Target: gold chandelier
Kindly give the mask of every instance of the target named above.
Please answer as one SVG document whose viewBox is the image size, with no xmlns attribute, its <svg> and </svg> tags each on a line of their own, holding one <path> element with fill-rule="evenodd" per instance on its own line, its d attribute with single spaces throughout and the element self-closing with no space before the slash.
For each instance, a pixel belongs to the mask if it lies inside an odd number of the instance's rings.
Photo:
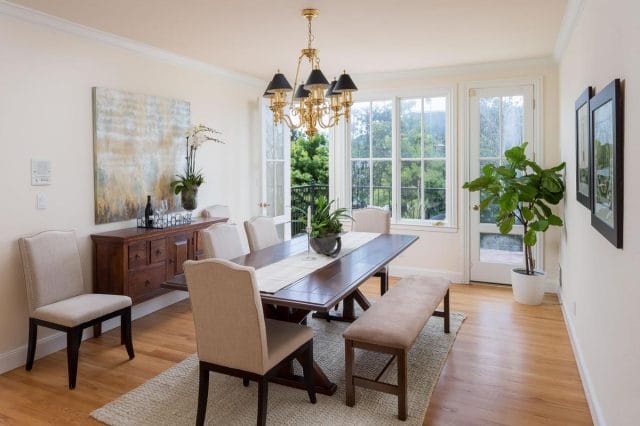
<svg viewBox="0 0 640 426">
<path fill-rule="evenodd" d="M 329 128 L 335 126 L 342 116 L 349 123 L 350 108 L 353 103 L 351 92 L 358 90 L 351 78 L 345 71 L 339 78 L 329 83 L 320 69 L 320 60 L 317 49 L 312 48 L 312 42 L 314 38 L 312 31 L 312 19 L 320 14 L 317 9 L 303 9 L 301 13 L 308 21 L 308 43 L 306 48 L 302 49 L 298 59 L 295 82 L 296 91 L 292 94 L 288 107 L 288 115 L 285 111 L 287 104 L 287 93 L 294 90 L 282 73 L 278 70 L 269 84 L 263 96 L 270 99 L 270 105 L 275 125 L 283 122 L 293 130 L 304 127 L 306 134 L 310 137 L 318 133 L 318 128 Z M 311 71 L 305 83 L 298 84 L 300 69 L 303 58 L 307 58 L 311 67 Z"/>
</svg>

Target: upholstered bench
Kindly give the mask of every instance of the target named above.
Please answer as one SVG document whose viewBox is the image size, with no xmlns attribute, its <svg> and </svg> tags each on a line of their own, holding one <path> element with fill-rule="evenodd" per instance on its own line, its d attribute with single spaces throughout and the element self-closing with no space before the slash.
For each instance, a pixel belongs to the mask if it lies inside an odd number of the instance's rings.
<svg viewBox="0 0 640 426">
<path fill-rule="evenodd" d="M 442 278 L 424 277 L 409 277 L 401 280 L 344 331 L 345 347 L 346 404 L 352 407 L 355 403 L 355 385 L 396 395 L 398 396 L 398 418 L 405 421 L 407 417 L 407 353 L 432 315 L 444 317 L 444 332 L 449 334 L 449 287 L 450 281 Z M 373 380 L 354 375 L 354 348 L 376 352 L 392 354 L 392 357 L 377 378 Z M 397 358 L 398 372 L 398 386 L 378 381 L 395 358 Z M 444 300 L 444 311 L 435 311 L 439 304 Z"/>
</svg>

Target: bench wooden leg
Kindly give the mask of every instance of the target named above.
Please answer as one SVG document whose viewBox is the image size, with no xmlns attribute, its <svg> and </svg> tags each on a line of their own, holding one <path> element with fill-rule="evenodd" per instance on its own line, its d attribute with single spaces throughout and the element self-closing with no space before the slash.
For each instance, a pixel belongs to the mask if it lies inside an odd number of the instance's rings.
<svg viewBox="0 0 640 426">
<path fill-rule="evenodd" d="M 353 373 L 354 351 L 353 342 L 350 340 L 345 340 L 345 370 L 346 392 L 346 405 L 352 407 L 355 405 L 355 390 L 353 378 Z"/>
<path fill-rule="evenodd" d="M 449 295 L 449 291 L 448 289 L 444 298 L 444 332 L 446 333 L 450 333 L 450 312 Z"/>
<path fill-rule="evenodd" d="M 407 367 L 407 350 L 399 350 L 396 355 L 397 356 L 398 374 L 398 418 L 403 421 L 406 420 L 408 408 L 407 403 L 407 382 L 408 378 Z"/>
</svg>

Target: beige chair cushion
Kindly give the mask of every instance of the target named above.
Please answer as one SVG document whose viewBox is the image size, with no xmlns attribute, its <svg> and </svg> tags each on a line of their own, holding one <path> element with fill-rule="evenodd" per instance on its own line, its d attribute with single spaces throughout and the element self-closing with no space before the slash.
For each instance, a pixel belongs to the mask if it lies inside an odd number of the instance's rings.
<svg viewBox="0 0 640 426">
<path fill-rule="evenodd" d="M 201 213 L 202 217 L 208 218 L 211 217 L 215 217 L 230 218 L 230 210 L 228 206 L 224 205 L 213 205 L 207 207 L 203 209 Z"/>
<path fill-rule="evenodd" d="M 73 327 L 132 305 L 132 301 L 130 297 L 126 296 L 105 294 L 83 294 L 74 297 L 37 308 L 32 314 L 31 317 L 69 327 Z"/>
<path fill-rule="evenodd" d="M 224 223 L 217 223 L 202 231 L 203 248 L 205 253 L 206 258 L 213 258 L 232 259 L 245 254 L 243 249 L 238 230 L 236 225 Z"/>
<path fill-rule="evenodd" d="M 386 234 L 390 233 L 390 220 L 391 214 L 389 210 L 373 207 L 369 207 L 352 211 L 352 216 L 354 220 L 352 227 L 352 231 L 359 232 L 368 232 Z"/>
<path fill-rule="evenodd" d="M 268 357 L 266 368 L 267 371 L 276 365 L 294 351 L 313 338 L 314 334 L 311 328 L 298 324 L 270 319 L 265 319 L 267 337 Z"/>
<path fill-rule="evenodd" d="M 27 295 L 30 313 L 34 312 L 37 308 L 79 295 L 85 292 L 79 252 L 77 247 L 75 233 L 71 231 L 46 231 L 38 234 L 20 239 L 19 244 L 22 260 L 27 291 Z"/>
<path fill-rule="evenodd" d="M 260 216 L 252 218 L 244 223 L 250 250 L 252 252 L 280 243 L 281 241 L 277 233 L 275 223 L 272 217 Z"/>
<path fill-rule="evenodd" d="M 439 304 L 443 299 L 449 287 L 450 281 L 443 278 L 429 277 L 409 277 L 403 279 L 393 287 L 376 303 L 367 310 L 352 324 L 344 331 L 343 336 L 347 339 L 389 347 L 406 349 L 410 348 L 421 331 Z"/>
</svg>

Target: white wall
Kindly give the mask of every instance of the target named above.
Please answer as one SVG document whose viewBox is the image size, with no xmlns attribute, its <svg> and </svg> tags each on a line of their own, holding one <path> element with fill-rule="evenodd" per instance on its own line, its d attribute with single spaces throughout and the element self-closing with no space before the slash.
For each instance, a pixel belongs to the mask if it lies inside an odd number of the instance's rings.
<svg viewBox="0 0 640 426">
<path fill-rule="evenodd" d="M 455 115 L 454 152 L 457 162 L 456 188 L 457 224 L 454 229 L 446 229 L 399 225 L 392 226 L 392 232 L 419 235 L 419 240 L 396 259 L 391 266 L 391 272 L 396 275 L 419 273 L 441 275 L 463 283 L 467 273 L 464 257 L 466 248 L 464 231 L 467 225 L 465 214 L 465 193 L 461 188 L 465 180 L 465 153 L 464 142 L 466 121 L 464 86 L 468 84 L 495 82 L 498 86 L 508 81 L 542 80 L 543 121 L 542 144 L 544 151 L 544 164 L 550 166 L 559 163 L 558 134 L 558 83 L 557 64 L 550 58 L 536 58 L 536 59 L 451 67 L 396 73 L 353 76 L 359 89 L 354 98 L 357 102 L 358 96 L 369 98 L 377 93 L 382 97 L 392 95 L 400 90 L 404 93 L 432 88 L 452 88 L 454 92 Z M 558 262 L 559 230 L 553 229 L 545 234 L 545 257 L 544 268 L 551 282 L 556 281 L 558 274 Z M 344 178 L 338 174 L 337 185 L 344 185 Z M 538 100 L 538 108 L 542 103 Z"/>
<path fill-rule="evenodd" d="M 638 317 L 640 294 L 638 271 L 640 264 L 640 225 L 636 217 L 640 207 L 640 193 L 637 186 L 640 181 L 640 168 L 636 166 L 640 160 L 640 122 L 637 118 L 640 114 L 640 27 L 640 3 L 636 0 L 587 0 L 562 58 L 560 66 L 560 118 L 561 156 L 567 163 L 567 178 L 568 194 L 565 208 L 566 230 L 561 243 L 561 262 L 563 273 L 562 299 L 579 361 L 582 365 L 583 381 L 587 387 L 594 417 L 600 424 L 625 425 L 637 424 L 640 417 L 640 321 Z M 593 86 L 597 92 L 615 78 L 622 78 L 625 103 L 624 146 L 624 235 L 623 250 L 616 249 L 590 225 L 590 211 L 575 200 L 575 138 L 574 101 L 587 86 Z"/>
<path fill-rule="evenodd" d="M 94 195 L 91 87 L 100 86 L 190 101 L 193 123 L 205 123 L 222 131 L 227 145 L 205 145 L 199 153 L 198 164 L 204 169 L 206 180 L 199 197 L 200 206 L 216 203 L 229 204 L 236 221 L 254 214 L 259 192 L 254 173 L 260 145 L 257 135 L 256 102 L 263 84 L 250 79 L 230 77 L 211 69 L 173 65 L 170 59 L 157 60 L 146 54 L 115 46 L 111 43 L 24 21 L 0 12 L 0 140 L 2 151 L 0 158 L 0 179 L 4 188 L 0 211 L 0 362 L 3 354 L 26 344 L 28 316 L 25 289 L 17 243 L 17 238 L 47 229 L 76 229 L 86 287 L 90 290 L 92 281 L 92 244 L 89 234 L 134 225 L 130 222 L 98 226 L 94 225 Z M 51 160 L 53 185 L 33 188 L 30 183 L 30 162 L 31 158 Z M 36 191 L 47 193 L 49 209 L 35 210 Z M 48 335 L 41 329 L 41 336 Z"/>
</svg>

